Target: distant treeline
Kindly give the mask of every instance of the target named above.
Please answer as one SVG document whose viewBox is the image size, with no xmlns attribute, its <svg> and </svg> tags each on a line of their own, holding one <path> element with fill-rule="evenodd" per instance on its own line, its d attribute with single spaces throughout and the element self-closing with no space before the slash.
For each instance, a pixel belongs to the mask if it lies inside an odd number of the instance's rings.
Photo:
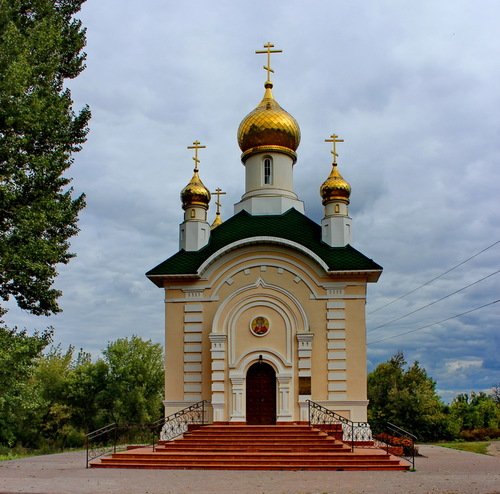
<svg viewBox="0 0 500 494">
<path fill-rule="evenodd" d="M 500 385 L 493 386 L 491 393 L 479 392 L 464 393 L 457 396 L 450 405 L 444 404 L 436 392 L 436 383 L 417 362 L 408 366 L 402 353 L 397 353 L 388 361 L 378 365 L 368 376 L 369 421 L 373 428 L 382 428 L 384 423 L 388 421 L 413 433 L 420 440 L 431 441 L 455 439 L 474 440 L 500 438 Z"/>
</svg>

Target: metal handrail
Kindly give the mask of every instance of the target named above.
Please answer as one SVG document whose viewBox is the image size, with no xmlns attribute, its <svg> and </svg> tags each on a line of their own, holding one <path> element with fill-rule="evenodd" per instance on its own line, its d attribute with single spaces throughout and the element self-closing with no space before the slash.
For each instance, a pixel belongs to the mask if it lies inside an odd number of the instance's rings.
<svg viewBox="0 0 500 494">
<path fill-rule="evenodd" d="M 116 453 L 117 423 L 111 423 L 96 430 L 90 432 L 86 434 L 86 438 L 85 442 L 86 448 L 86 468 L 90 467 L 89 466 L 89 462 L 101 456 L 110 452 Z M 108 435 L 112 433 L 112 446 L 108 446 L 104 443 L 101 448 L 96 447 L 93 449 L 91 449 L 91 444 L 95 442 L 100 437 Z M 106 443 L 110 441 L 104 442 Z"/>
<path fill-rule="evenodd" d="M 410 463 L 413 470 L 415 467 L 415 448 L 416 436 L 394 424 L 387 422 L 384 429 L 388 431 L 373 436 L 368 422 L 354 422 L 334 412 L 311 400 L 307 400 L 309 425 L 323 425 L 342 424 L 343 443 L 350 444 L 352 452 L 356 443 L 358 447 L 381 448 L 386 450 L 387 454 L 391 453 L 402 458 Z M 391 444 L 391 438 L 399 440 L 400 444 L 393 440 Z M 401 454 L 397 454 L 397 448 L 401 448 Z M 408 441 L 407 443 L 400 440 L 402 439 Z"/>
<path fill-rule="evenodd" d="M 197 424 L 202 426 L 211 423 L 211 419 L 208 415 L 209 408 L 206 406 L 210 403 L 206 400 L 203 400 L 190 406 L 180 410 L 170 415 L 151 424 L 154 429 L 153 451 L 155 450 L 156 438 L 164 441 L 168 441 L 180 436 L 186 432 L 190 424 Z"/>
<path fill-rule="evenodd" d="M 389 431 L 375 434 L 374 438 L 376 442 L 383 443 L 387 452 L 389 452 L 406 460 L 412 465 L 412 469 L 415 470 L 415 444 L 417 437 L 408 431 L 396 425 L 386 421 L 385 429 Z M 396 448 L 401 448 L 401 454 L 398 454 Z"/>
<path fill-rule="evenodd" d="M 387 426 L 388 426 L 409 437 L 413 439 L 414 443 L 415 442 L 417 441 L 417 437 L 408 431 L 407 431 L 396 425 L 391 423 L 392 422 L 387 422 Z"/>
<path fill-rule="evenodd" d="M 88 468 L 91 461 L 109 453 L 116 453 L 117 449 L 119 434 L 137 429 L 151 433 L 151 439 L 150 446 L 155 450 L 158 439 L 165 440 L 170 440 L 183 434 L 187 431 L 190 424 L 207 425 L 211 420 L 208 413 L 209 409 L 206 405 L 210 402 L 203 400 L 163 418 L 151 423 L 143 424 L 129 424 L 120 426 L 115 423 L 109 424 L 101 428 L 86 434 L 86 467 Z"/>
<path fill-rule="evenodd" d="M 319 404 L 310 400 L 307 400 L 309 408 L 309 425 L 340 424 L 342 425 L 342 439 L 344 443 L 349 443 L 353 452 L 355 443 L 362 444 L 367 444 L 371 442 L 372 438 L 370 426 L 367 422 L 355 422 L 342 416 L 331 410 L 326 408 Z"/>
</svg>

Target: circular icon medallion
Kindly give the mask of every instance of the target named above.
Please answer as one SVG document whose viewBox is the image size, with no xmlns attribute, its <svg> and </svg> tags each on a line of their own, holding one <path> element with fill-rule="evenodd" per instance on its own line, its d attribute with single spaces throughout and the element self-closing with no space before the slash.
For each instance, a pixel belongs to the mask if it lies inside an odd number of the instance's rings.
<svg viewBox="0 0 500 494">
<path fill-rule="evenodd" d="M 256 336 L 265 336 L 269 331 L 269 321 L 266 317 L 262 316 L 257 316 L 251 321 L 250 328 L 251 332 Z"/>
</svg>

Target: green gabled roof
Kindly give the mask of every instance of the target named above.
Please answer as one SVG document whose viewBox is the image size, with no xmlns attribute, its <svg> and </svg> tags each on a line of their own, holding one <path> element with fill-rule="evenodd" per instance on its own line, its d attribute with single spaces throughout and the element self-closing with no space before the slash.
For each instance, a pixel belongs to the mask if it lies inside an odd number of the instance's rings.
<svg viewBox="0 0 500 494">
<path fill-rule="evenodd" d="M 185 275 L 196 275 L 200 266 L 212 255 L 229 244 L 246 239 L 265 236 L 285 239 L 297 243 L 311 251 L 324 261 L 330 271 L 381 271 L 382 267 L 349 245 L 342 247 L 330 247 L 321 240 L 321 227 L 301 213 L 293 208 L 280 215 L 251 215 L 245 211 L 241 211 L 211 231 L 209 243 L 200 250 L 187 252 L 182 250 L 177 253 L 146 273 L 147 277 Z"/>
</svg>

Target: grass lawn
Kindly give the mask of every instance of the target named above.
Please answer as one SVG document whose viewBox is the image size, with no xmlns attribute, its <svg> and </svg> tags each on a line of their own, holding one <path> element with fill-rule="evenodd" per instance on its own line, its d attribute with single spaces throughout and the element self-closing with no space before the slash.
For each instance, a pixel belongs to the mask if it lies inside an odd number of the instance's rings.
<svg viewBox="0 0 500 494">
<path fill-rule="evenodd" d="M 481 454 L 487 454 L 487 450 L 492 441 L 480 441 L 468 442 L 454 441 L 456 442 L 436 443 L 436 445 L 448 448 L 470 452 Z"/>
<path fill-rule="evenodd" d="M 58 448 L 56 449 L 45 448 L 41 449 L 30 449 L 19 447 L 14 448 L 0 447 L 0 461 L 20 459 L 32 456 L 36 456 L 61 453 L 64 452 Z M 63 450 L 65 452 L 82 450 L 80 448 L 70 448 Z"/>
</svg>

